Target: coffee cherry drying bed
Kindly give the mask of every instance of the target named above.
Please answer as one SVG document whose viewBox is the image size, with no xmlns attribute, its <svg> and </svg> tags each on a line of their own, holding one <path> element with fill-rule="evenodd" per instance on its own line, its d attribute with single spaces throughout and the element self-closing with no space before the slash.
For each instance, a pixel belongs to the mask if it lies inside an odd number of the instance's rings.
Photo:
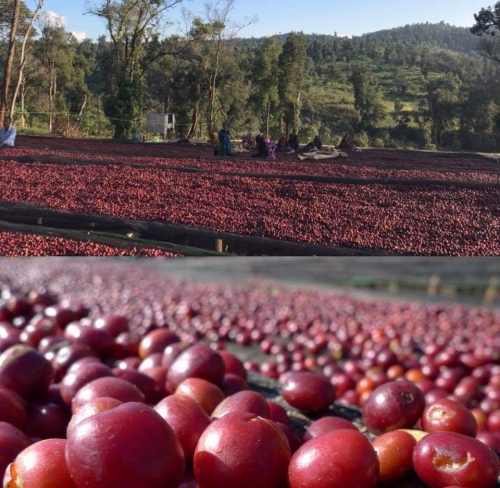
<svg viewBox="0 0 500 488">
<path fill-rule="evenodd" d="M 280 383 L 274 379 L 266 378 L 256 373 L 250 372 L 248 378 L 249 388 L 261 394 L 267 399 L 275 402 L 284 407 L 288 414 L 290 427 L 301 437 L 312 422 L 325 416 L 334 416 L 343 418 L 354 423 L 359 430 L 371 440 L 375 438 L 365 427 L 362 420 L 362 410 L 357 407 L 336 403 L 329 408 L 328 412 L 321 414 L 306 414 L 291 406 L 286 402 L 280 392 L 281 390 Z M 426 488 L 427 486 L 415 475 L 406 479 L 396 488 Z M 496 486 L 496 488 L 500 488 L 500 479 Z M 500 457 L 500 452 L 495 453 Z"/>
</svg>

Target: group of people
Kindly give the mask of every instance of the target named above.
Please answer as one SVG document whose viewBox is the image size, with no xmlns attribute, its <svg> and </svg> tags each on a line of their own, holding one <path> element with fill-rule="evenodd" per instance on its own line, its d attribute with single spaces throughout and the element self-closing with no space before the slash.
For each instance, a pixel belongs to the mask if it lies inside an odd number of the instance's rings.
<svg viewBox="0 0 500 488">
<path fill-rule="evenodd" d="M 214 156 L 234 156 L 239 153 L 249 153 L 254 151 L 251 157 L 256 158 L 266 158 L 275 159 L 276 152 L 291 154 L 296 152 L 299 156 L 304 154 L 321 152 L 324 148 L 322 140 L 320 136 L 316 135 L 313 140 L 301 148 L 297 134 L 293 131 L 288 136 L 282 135 L 280 136 L 277 143 L 273 142 L 270 137 L 259 133 L 254 137 L 250 131 L 242 140 L 241 144 L 233 144 L 229 124 L 225 123 L 223 127 L 219 132 L 215 132 L 211 134 L 208 140 L 209 145 L 214 146 Z M 336 149 L 354 149 L 354 147 L 350 142 L 350 137 L 347 133 L 342 139 Z M 185 134 L 181 134 L 177 144 L 189 144 L 190 142 Z"/>
<path fill-rule="evenodd" d="M 225 124 L 223 129 L 211 136 L 208 142 L 215 147 L 214 152 L 214 156 L 231 156 L 236 154 L 236 152 L 249 152 L 256 150 L 251 156 L 255 158 L 268 158 L 275 159 L 275 152 L 290 153 L 307 153 L 313 151 L 319 151 L 323 149 L 323 142 L 319 135 L 315 136 L 313 140 L 301 149 L 298 137 L 295 132 L 290 133 L 288 137 L 284 135 L 280 136 L 277 143 L 273 142 L 269 137 L 260 133 L 254 137 L 249 132 L 243 139 L 241 145 L 238 149 L 235 149 L 231 140 L 231 135 L 228 124 Z"/>
<path fill-rule="evenodd" d="M 214 145 L 214 156 L 230 156 L 234 155 L 238 152 L 251 152 L 254 148 L 257 152 L 251 155 L 252 157 L 259 158 L 268 158 L 275 159 L 276 144 L 269 138 L 259 133 L 254 139 L 251 133 L 248 134 L 243 138 L 241 146 L 237 149 L 233 146 L 231 139 L 231 135 L 228 124 L 225 124 L 223 129 L 218 132 L 216 141 Z M 214 143 L 215 135 L 212 135 L 209 143 Z"/>
<path fill-rule="evenodd" d="M 277 147 L 276 149 L 278 152 L 291 153 L 297 152 L 299 149 L 299 144 L 298 137 L 293 131 L 288 137 L 288 138 L 284 135 L 280 136 L 278 140 Z"/>
<path fill-rule="evenodd" d="M 295 132 L 290 133 L 288 137 L 284 135 L 280 136 L 278 142 L 274 143 L 269 137 L 259 134 L 254 138 L 250 132 L 243 138 L 241 146 L 238 149 L 233 146 L 229 125 L 227 122 L 219 132 L 212 135 L 209 141 L 210 144 L 215 146 L 214 153 L 215 156 L 232 156 L 239 152 L 249 152 L 256 150 L 252 157 L 259 158 L 268 158 L 275 159 L 275 152 L 292 153 L 297 153 L 301 154 L 316 151 L 321 151 L 323 147 L 322 139 L 319 135 L 315 136 L 313 140 L 301 149 L 300 148 L 298 137 Z M 0 131 L 0 147 L 15 147 L 16 129 L 12 124 L 12 119 L 8 116 L 3 119 L 3 127 Z M 349 134 L 345 134 L 337 148 L 338 149 L 356 149 L 351 143 Z M 188 144 L 191 143 L 183 132 L 177 142 L 180 144 Z"/>
</svg>

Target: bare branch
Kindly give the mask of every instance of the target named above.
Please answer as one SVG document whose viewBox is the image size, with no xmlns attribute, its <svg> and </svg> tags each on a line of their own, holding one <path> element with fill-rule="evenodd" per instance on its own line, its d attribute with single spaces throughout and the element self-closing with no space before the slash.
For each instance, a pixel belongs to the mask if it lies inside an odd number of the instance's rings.
<svg viewBox="0 0 500 488">
<path fill-rule="evenodd" d="M 106 23 L 107 30 L 114 47 L 116 60 L 116 69 L 130 80 L 134 79 L 137 72 L 139 60 L 153 33 L 164 19 L 164 13 L 184 0 L 167 0 L 156 2 L 149 0 L 124 0 L 120 2 L 115 0 L 105 0 L 98 4 L 86 0 L 86 13 L 103 19 Z M 139 71 L 140 76 L 143 76 L 144 72 Z"/>
</svg>

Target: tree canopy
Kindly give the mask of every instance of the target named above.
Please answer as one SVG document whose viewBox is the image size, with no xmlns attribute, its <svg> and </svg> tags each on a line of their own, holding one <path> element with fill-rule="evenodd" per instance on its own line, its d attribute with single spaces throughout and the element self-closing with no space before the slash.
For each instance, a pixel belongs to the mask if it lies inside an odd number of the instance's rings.
<svg viewBox="0 0 500 488">
<path fill-rule="evenodd" d="M 476 22 L 474 26 L 470 29 L 472 33 L 482 38 L 479 45 L 479 50 L 483 55 L 489 59 L 500 63 L 500 36 L 498 34 L 500 30 L 500 1 L 493 7 L 482 8 L 479 13 L 474 15 Z"/>
<path fill-rule="evenodd" d="M 205 137 L 228 121 L 235 136 L 244 136 L 248 131 L 266 133 L 275 139 L 288 130 L 297 129 L 301 141 L 306 142 L 319 133 L 326 142 L 337 143 L 346 132 L 351 134 L 356 144 L 394 147 L 474 149 L 495 150 L 500 142 L 500 68 L 494 49 L 489 57 L 483 49 L 485 39 L 492 50 L 499 37 L 499 5 L 481 10 L 472 29 L 458 28 L 445 24 L 415 24 L 352 38 L 295 32 L 264 38 L 244 38 L 245 27 L 256 20 L 235 18 L 234 0 L 208 1 L 204 10 L 194 13 L 187 11 L 182 0 L 102 0 L 87 4 L 88 13 L 102 19 L 107 34 L 96 40 L 78 41 L 60 25 L 37 23 L 28 38 L 23 37 L 33 13 L 22 3 L 19 28 L 13 42 L 15 47 L 7 106 L 12 108 L 18 126 L 67 134 L 109 135 L 123 138 L 143 129 L 147 112 L 176 113 L 177 133 L 184 132 L 190 137 Z M 0 40 L 0 68 L 6 66 L 13 0 L 0 0 L 0 27 L 5 35 Z M 168 34 L 165 30 L 173 8 L 183 8 L 185 28 Z"/>
</svg>

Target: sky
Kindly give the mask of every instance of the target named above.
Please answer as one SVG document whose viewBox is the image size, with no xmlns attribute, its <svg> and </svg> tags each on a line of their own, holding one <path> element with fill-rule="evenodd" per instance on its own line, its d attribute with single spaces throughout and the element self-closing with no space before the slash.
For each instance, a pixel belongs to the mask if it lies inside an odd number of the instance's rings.
<svg viewBox="0 0 500 488">
<path fill-rule="evenodd" d="M 478 13 L 482 8 L 494 4 L 496 0 L 302 0 L 235 0 L 235 7 L 231 18 L 238 21 L 257 16 L 259 21 L 241 31 L 241 37 L 259 37 L 294 31 L 301 31 L 305 33 L 332 34 L 336 33 L 341 36 L 351 36 L 410 24 L 426 22 L 435 23 L 442 21 L 456 26 L 471 27 L 474 23 L 474 13 Z M 85 7 L 88 1 L 99 3 L 98 0 L 45 0 L 44 11 L 53 17 L 60 17 L 67 30 L 73 32 L 78 39 L 88 37 L 94 39 L 106 33 L 104 23 L 98 19 L 89 15 L 84 15 Z M 196 13 L 202 13 L 205 0 L 184 0 L 183 5 Z M 182 20 L 181 8 L 177 7 L 169 13 L 169 18 L 177 24 Z M 28 7 L 32 8 L 36 0 L 25 0 Z M 166 33 L 175 33 L 178 27 L 173 26 Z"/>
</svg>

